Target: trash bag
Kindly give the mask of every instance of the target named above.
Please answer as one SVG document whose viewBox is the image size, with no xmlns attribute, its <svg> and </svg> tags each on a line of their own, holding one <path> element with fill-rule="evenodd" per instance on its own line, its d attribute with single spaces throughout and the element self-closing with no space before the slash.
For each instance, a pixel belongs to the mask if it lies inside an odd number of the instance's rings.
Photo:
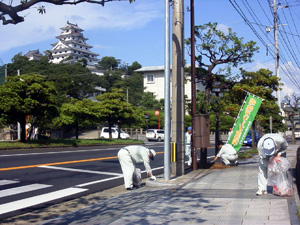
<svg viewBox="0 0 300 225">
<path fill-rule="evenodd" d="M 133 175 L 133 185 L 136 187 L 140 188 L 141 186 L 142 177 L 141 176 L 141 170 L 139 168 L 135 168 Z"/>
<path fill-rule="evenodd" d="M 290 164 L 286 158 L 281 157 L 279 158 L 271 157 L 269 161 L 268 174 L 268 184 L 273 186 L 273 193 L 274 195 L 285 196 L 291 196 L 293 193 L 292 185 L 290 180 L 289 180 L 287 172 L 291 165 Z"/>
<path fill-rule="evenodd" d="M 285 196 L 292 196 L 293 194 L 292 184 L 291 183 L 286 172 L 280 171 L 277 178 L 276 184 L 273 185 L 273 193 L 274 195 Z"/>
</svg>

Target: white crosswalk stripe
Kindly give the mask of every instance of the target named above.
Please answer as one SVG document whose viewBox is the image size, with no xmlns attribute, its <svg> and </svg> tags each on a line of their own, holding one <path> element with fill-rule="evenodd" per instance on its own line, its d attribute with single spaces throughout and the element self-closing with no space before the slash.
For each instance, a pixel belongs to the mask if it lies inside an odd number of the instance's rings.
<svg viewBox="0 0 300 225">
<path fill-rule="evenodd" d="M 0 198 L 14 195 L 27 192 L 33 191 L 49 187 L 53 186 L 52 185 L 38 184 L 29 184 L 31 185 L 27 185 L 19 187 L 11 188 L 3 190 L 0 191 Z"/>
<path fill-rule="evenodd" d="M 0 186 L 12 184 L 17 183 L 21 182 L 20 181 L 10 180 L 0 180 Z"/>
<path fill-rule="evenodd" d="M 3 204 L 0 205 L 0 215 L 18 210 L 24 209 L 30 207 L 44 203 L 45 203 L 58 199 L 80 193 L 81 192 L 87 191 L 87 189 L 79 188 L 68 188 L 48 193 L 36 196 L 23 199 Z"/>
<path fill-rule="evenodd" d="M 36 195 L 36 191 L 41 189 L 45 189 L 53 186 L 54 185 L 40 184 L 32 184 L 22 185 L 22 182 L 15 180 L 0 180 L 0 186 L 3 187 L 0 191 L 0 199 L 3 199 L 5 203 L 5 197 L 13 196 L 19 194 L 28 193 L 32 192 L 33 197 L 24 198 L 19 200 L 13 201 L 6 203 L 0 204 L 0 215 L 1 215 L 30 207 L 66 197 L 83 192 L 87 191 L 88 189 L 77 187 L 73 187 L 60 190 L 46 193 L 44 194 Z M 7 187 L 4 185 L 11 185 Z"/>
</svg>

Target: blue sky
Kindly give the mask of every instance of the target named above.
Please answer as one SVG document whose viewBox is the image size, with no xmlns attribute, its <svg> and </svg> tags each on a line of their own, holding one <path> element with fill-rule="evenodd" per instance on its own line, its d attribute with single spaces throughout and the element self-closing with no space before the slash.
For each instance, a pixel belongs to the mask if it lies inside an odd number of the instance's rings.
<svg viewBox="0 0 300 225">
<path fill-rule="evenodd" d="M 164 15 L 165 0 L 137 0 L 131 4 L 126 1 L 109 2 L 104 6 L 86 3 L 75 6 L 57 6 L 46 4 L 46 14 L 40 16 L 34 8 L 20 14 L 26 15 L 25 22 L 15 25 L 0 25 L 0 58 L 5 64 L 10 63 L 13 56 L 20 52 L 24 54 L 31 50 L 38 49 L 42 52 L 52 48 L 51 44 L 55 43 L 60 32 L 60 28 L 68 21 L 76 24 L 84 30 L 84 36 L 89 39 L 87 43 L 95 47 L 90 49 L 99 55 L 99 59 L 105 56 L 112 56 L 130 64 L 135 61 L 139 62 L 142 66 L 156 66 L 164 64 L 164 30 L 165 22 Z M 243 65 L 244 69 L 255 71 L 263 67 L 274 71 L 274 58 L 270 53 L 266 56 L 266 45 L 269 45 L 270 51 L 274 51 L 274 42 L 273 31 L 267 34 L 264 26 L 272 26 L 272 15 L 267 0 L 195 0 L 195 26 L 210 22 L 218 22 L 220 29 L 225 30 L 230 26 L 239 37 L 244 37 L 245 42 L 254 40 L 260 48 L 260 52 L 254 56 L 252 64 Z M 288 9 L 277 9 L 282 23 L 288 23 L 285 32 L 294 34 L 291 39 L 283 36 L 281 41 L 293 43 L 292 47 L 287 47 L 283 63 L 288 65 L 285 70 L 280 71 L 280 77 L 285 84 L 281 96 L 300 91 L 295 80 L 299 78 L 299 65 L 295 59 L 300 56 L 299 48 L 300 42 L 299 34 L 300 30 L 300 0 L 292 0 Z M 190 14 L 187 10 L 191 0 L 185 0 L 185 38 L 190 37 Z M 234 6 L 241 10 L 254 27 L 255 31 L 259 32 L 263 40 L 264 44 L 258 38 L 235 9 Z M 285 0 L 276 0 L 282 5 L 289 3 Z M 185 57 L 187 62 L 191 61 L 187 53 Z M 279 43 L 280 48 L 284 48 L 284 43 Z M 289 56 L 291 49 L 296 51 Z M 292 72 L 286 74 L 286 70 Z"/>
</svg>

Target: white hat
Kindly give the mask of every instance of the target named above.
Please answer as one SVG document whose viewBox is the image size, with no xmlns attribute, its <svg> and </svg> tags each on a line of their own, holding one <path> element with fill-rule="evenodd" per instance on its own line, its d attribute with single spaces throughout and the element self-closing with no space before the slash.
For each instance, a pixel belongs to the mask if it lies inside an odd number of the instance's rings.
<svg viewBox="0 0 300 225">
<path fill-rule="evenodd" d="M 156 154 L 156 153 L 153 149 L 149 149 L 149 150 L 152 154 L 153 157 L 151 159 L 153 160 Z"/>
<path fill-rule="evenodd" d="M 274 155 L 275 151 L 275 147 L 276 147 L 274 140 L 271 138 L 267 138 L 263 141 L 262 148 L 264 156 L 270 156 Z"/>
</svg>

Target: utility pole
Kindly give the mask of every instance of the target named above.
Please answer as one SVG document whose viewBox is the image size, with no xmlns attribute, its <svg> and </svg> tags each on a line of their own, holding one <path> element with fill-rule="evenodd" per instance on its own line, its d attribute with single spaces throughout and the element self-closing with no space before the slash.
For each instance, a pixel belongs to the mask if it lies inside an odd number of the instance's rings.
<svg viewBox="0 0 300 225">
<path fill-rule="evenodd" d="M 195 120 L 194 120 L 196 113 L 196 85 L 195 66 L 195 42 L 194 23 L 194 0 L 190 0 L 190 4 L 191 10 L 190 8 L 191 24 L 191 83 L 191 87 L 192 95 L 191 93 L 192 109 L 192 126 L 193 130 L 192 135 L 192 164 L 193 170 L 197 170 L 197 152 L 195 146 Z"/>
<path fill-rule="evenodd" d="M 172 124 L 172 142 L 175 143 L 176 149 L 176 162 L 172 162 L 172 174 L 179 176 L 184 174 L 184 163 L 185 159 L 184 148 L 184 113 L 185 115 L 184 102 L 184 0 L 173 0 L 172 3 L 173 3 L 172 32 Z"/>
<path fill-rule="evenodd" d="M 273 9 L 274 27 L 274 32 L 275 50 L 275 73 L 278 79 L 279 77 L 280 79 L 279 74 L 279 57 L 278 40 L 278 32 L 277 15 L 277 5 L 276 0 L 273 0 Z M 281 112 L 280 90 L 278 88 L 277 93 L 277 95 L 276 96 L 278 101 L 278 105 Z"/>
</svg>

